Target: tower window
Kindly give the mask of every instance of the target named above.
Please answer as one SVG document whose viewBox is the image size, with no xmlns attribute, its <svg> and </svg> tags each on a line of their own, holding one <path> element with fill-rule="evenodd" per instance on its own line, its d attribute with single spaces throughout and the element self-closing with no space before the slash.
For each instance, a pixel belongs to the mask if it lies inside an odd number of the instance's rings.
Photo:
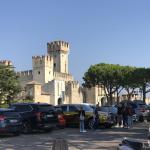
<svg viewBox="0 0 150 150">
<path fill-rule="evenodd" d="M 38 74 L 40 74 L 40 71 L 38 71 Z"/>
</svg>

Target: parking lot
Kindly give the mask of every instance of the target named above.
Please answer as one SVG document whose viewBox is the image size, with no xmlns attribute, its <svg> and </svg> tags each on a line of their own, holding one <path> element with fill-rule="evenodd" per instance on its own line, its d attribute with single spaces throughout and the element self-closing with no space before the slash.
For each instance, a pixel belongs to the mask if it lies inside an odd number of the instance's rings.
<svg viewBox="0 0 150 150">
<path fill-rule="evenodd" d="M 26 135 L 23 134 L 19 136 L 1 136 L 0 139 L 0 149 L 3 150 L 51 150 L 52 148 L 54 139 L 61 138 L 67 140 L 69 148 L 69 150 L 116 150 L 117 145 L 118 145 L 123 137 L 127 137 L 139 139 L 143 141 L 146 141 L 148 130 L 148 126 L 144 123 L 138 123 L 131 129 L 120 128 L 104 129 L 99 129 L 95 131 L 89 130 L 88 129 L 86 133 L 80 133 L 78 128 L 68 128 L 64 129 L 54 130 L 52 132 L 46 133 L 34 133 Z"/>
</svg>

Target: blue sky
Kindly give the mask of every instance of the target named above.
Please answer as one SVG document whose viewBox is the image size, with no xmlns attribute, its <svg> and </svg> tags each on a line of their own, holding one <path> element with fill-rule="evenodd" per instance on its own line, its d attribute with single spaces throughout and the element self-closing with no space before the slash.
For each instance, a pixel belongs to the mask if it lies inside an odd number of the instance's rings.
<svg viewBox="0 0 150 150">
<path fill-rule="evenodd" d="M 89 68 L 90 65 L 103 62 L 124 65 L 128 65 L 140 67 L 150 67 L 150 0 L 0 0 L 0 60 L 8 59 L 13 61 L 17 71 L 32 69 L 32 56 L 37 55 L 42 55 L 47 53 L 46 48 L 46 44 L 48 41 L 59 40 L 64 40 L 70 43 L 69 67 L 70 73 L 74 75 L 75 79 L 81 82 L 85 71 Z"/>
</svg>

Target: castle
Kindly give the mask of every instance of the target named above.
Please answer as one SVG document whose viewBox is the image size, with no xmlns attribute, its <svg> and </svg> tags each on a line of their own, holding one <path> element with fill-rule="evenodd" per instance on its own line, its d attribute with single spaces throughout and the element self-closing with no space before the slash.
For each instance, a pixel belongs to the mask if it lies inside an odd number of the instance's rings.
<svg viewBox="0 0 150 150">
<path fill-rule="evenodd" d="M 31 98 L 36 102 L 40 102 L 49 103 L 55 105 L 62 103 L 81 103 L 85 102 L 94 103 L 101 102 L 101 98 L 104 96 L 104 92 L 105 91 L 100 88 L 96 87 L 94 87 L 90 89 L 84 88 L 80 86 L 79 82 L 74 80 L 72 75 L 69 73 L 68 66 L 69 45 L 67 42 L 63 41 L 55 41 L 51 42 L 47 42 L 47 55 L 39 56 L 33 56 L 32 59 L 32 70 L 17 72 L 22 90 L 20 94 L 18 95 L 18 99 L 24 99 Z M 6 61 L 0 61 L 0 64 L 11 65 L 12 67 L 12 62 L 10 61 L 4 60 Z"/>
<path fill-rule="evenodd" d="M 72 75 L 68 73 L 68 65 L 69 43 L 62 41 L 53 41 L 55 42 L 51 42 L 47 43 L 47 55 L 39 56 L 33 56 L 32 59 L 32 70 L 24 71 L 16 73 L 19 75 L 20 79 L 20 83 L 22 88 L 24 92 L 22 92 L 20 96 L 33 97 L 34 101 L 37 102 L 42 102 L 49 103 L 55 105 L 62 103 L 79 103 L 83 102 L 82 88 L 80 87 L 79 82 L 78 82 L 74 80 Z"/>
</svg>

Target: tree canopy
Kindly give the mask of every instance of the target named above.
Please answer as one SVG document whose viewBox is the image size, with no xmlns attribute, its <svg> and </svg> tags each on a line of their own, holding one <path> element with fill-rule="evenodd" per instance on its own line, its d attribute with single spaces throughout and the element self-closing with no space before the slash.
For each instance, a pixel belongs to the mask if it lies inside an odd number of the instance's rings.
<svg viewBox="0 0 150 150">
<path fill-rule="evenodd" d="M 130 66 L 123 66 L 111 64 L 100 63 L 100 64 L 93 65 L 89 67 L 89 69 L 85 73 L 83 79 L 84 81 L 83 86 L 88 87 L 88 88 L 96 86 L 96 85 L 101 86 L 104 88 L 107 99 L 109 104 L 113 104 L 112 103 L 113 94 L 117 93 L 117 95 L 119 94 L 122 89 L 123 89 L 127 92 L 128 98 L 129 99 L 130 99 L 132 94 L 134 93 L 135 89 L 140 88 L 142 89 L 144 84 L 146 86 L 145 89 L 145 93 L 150 91 L 150 70 L 149 68 L 138 68 Z M 146 88 L 148 88 L 149 86 L 149 89 Z"/>
<path fill-rule="evenodd" d="M 20 91 L 20 87 L 18 79 L 18 77 L 15 72 L 11 66 L 0 65 L 0 104 L 2 101 L 6 101 L 9 104 L 12 99 L 13 101 L 13 99 Z"/>
</svg>

